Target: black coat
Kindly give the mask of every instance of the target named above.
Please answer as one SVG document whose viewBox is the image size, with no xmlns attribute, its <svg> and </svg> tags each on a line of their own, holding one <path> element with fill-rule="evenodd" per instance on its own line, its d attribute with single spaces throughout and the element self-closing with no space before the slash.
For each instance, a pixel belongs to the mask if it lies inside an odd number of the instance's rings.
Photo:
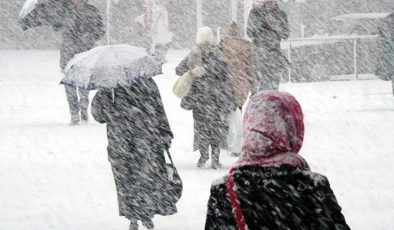
<svg viewBox="0 0 394 230">
<path fill-rule="evenodd" d="M 206 139 L 210 144 L 214 143 L 218 144 L 223 148 L 227 148 L 226 138 L 228 130 L 228 116 L 231 111 L 235 110 L 236 107 L 233 93 L 229 78 L 229 72 L 228 67 L 221 52 L 217 49 L 207 48 L 201 52 L 202 63 L 205 68 L 206 72 L 202 77 L 195 77 L 188 95 L 182 99 L 181 106 L 184 109 L 193 111 L 194 127 L 194 150 L 197 150 L 201 141 Z M 178 66 L 178 74 L 183 75 L 181 69 L 188 70 L 184 67 Z M 181 66 L 188 62 L 186 61 L 182 61 Z"/>
<path fill-rule="evenodd" d="M 53 25 L 54 29 L 60 31 L 62 35 L 62 41 L 60 51 L 60 64 L 62 71 L 69 61 L 77 54 L 88 50 L 94 47 L 95 42 L 97 41 L 105 34 L 103 21 L 97 8 L 92 5 L 83 2 L 80 9 L 76 9 L 69 3 L 64 6 L 62 14 L 63 14 L 61 22 Z"/>
<path fill-rule="evenodd" d="M 260 47 L 266 48 L 267 50 L 274 49 L 280 49 L 280 43 L 281 39 L 287 39 L 289 36 L 289 26 L 288 19 L 286 13 L 278 8 L 267 8 L 259 7 L 251 10 L 248 21 L 247 28 L 247 32 L 248 36 L 252 39 L 255 46 Z"/>
<path fill-rule="evenodd" d="M 310 172 L 297 169 L 291 166 L 284 165 L 279 168 L 254 166 L 245 166 L 236 170 L 234 177 L 238 198 L 249 230 L 255 230 L 345 230 L 349 230 L 344 217 L 341 213 L 341 208 L 338 203 L 326 177 Z M 208 209 L 205 230 L 233 230 L 237 229 L 235 220 L 228 197 L 224 180 L 215 182 L 211 189 L 211 196 L 208 203 Z"/>
<path fill-rule="evenodd" d="M 98 122 L 107 124 L 108 149 L 108 157 L 113 170 L 118 196 L 120 215 L 129 218 L 142 219 L 146 217 L 151 217 L 155 214 L 165 215 L 172 214 L 176 211 L 175 204 L 168 202 L 161 196 L 163 187 L 166 182 L 167 171 L 165 162 L 164 151 L 164 146 L 170 146 L 173 136 L 164 110 L 159 91 L 155 83 L 152 79 L 140 79 L 131 86 L 126 88 L 116 88 L 113 93 L 109 90 L 99 90 L 92 101 L 92 115 Z"/>
</svg>

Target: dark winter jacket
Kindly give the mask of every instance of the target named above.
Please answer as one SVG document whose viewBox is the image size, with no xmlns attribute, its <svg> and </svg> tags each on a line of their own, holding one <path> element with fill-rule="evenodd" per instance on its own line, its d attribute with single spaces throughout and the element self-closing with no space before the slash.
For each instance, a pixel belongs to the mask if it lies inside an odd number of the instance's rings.
<svg viewBox="0 0 394 230">
<path fill-rule="evenodd" d="M 289 26 L 287 16 L 285 12 L 281 10 L 277 7 L 271 8 L 258 7 L 251 10 L 248 21 L 247 30 L 247 35 L 252 39 L 255 46 L 260 47 L 266 48 L 267 50 L 276 49 L 280 50 L 280 43 L 281 39 L 287 39 L 289 36 Z"/>
<path fill-rule="evenodd" d="M 83 2 L 81 8 L 77 9 L 70 4 L 66 4 L 63 10 L 63 21 L 53 26 L 55 30 L 59 30 L 62 35 L 62 42 L 60 52 L 61 57 L 60 62 L 61 69 L 63 70 L 67 64 L 75 55 L 79 53 L 84 52 L 94 47 L 95 42 L 99 40 L 105 33 L 104 29 L 104 25 L 101 17 L 97 8 L 92 5 Z"/>
<path fill-rule="evenodd" d="M 109 90 L 99 90 L 92 101 L 92 115 L 98 122 L 107 124 L 108 149 L 108 157 L 113 170 L 118 196 L 120 215 L 129 218 L 136 218 L 140 220 L 147 217 L 151 217 L 155 214 L 167 215 L 175 212 L 175 204 L 168 202 L 165 198 L 161 196 L 163 187 L 166 180 L 167 170 L 165 165 L 164 146 L 170 147 L 173 136 L 164 110 L 159 91 L 153 79 L 143 79 L 141 78 L 129 87 L 119 88 L 115 89 L 113 93 Z"/>
<path fill-rule="evenodd" d="M 324 176 L 287 165 L 283 165 L 279 167 L 246 166 L 239 168 L 235 171 L 234 178 L 237 194 L 248 229 L 253 230 L 346 230 L 350 229 L 347 224 L 328 181 Z M 236 223 L 229 200 L 224 178 L 220 181 L 214 183 L 211 189 L 211 196 L 208 203 L 208 209 L 205 230 L 237 230 Z"/>
<path fill-rule="evenodd" d="M 226 147 L 226 136 L 228 128 L 227 120 L 228 114 L 236 108 L 233 94 L 229 79 L 229 72 L 227 64 L 224 60 L 223 54 L 216 48 L 211 47 L 207 47 L 200 50 L 202 64 L 206 72 L 203 76 L 194 78 L 191 88 L 187 96 L 182 99 L 181 106 L 184 109 L 193 111 L 194 125 L 195 132 L 194 135 L 194 150 L 197 150 L 201 139 L 219 142 L 220 146 L 224 148 Z M 189 69 L 185 63 L 189 61 L 183 60 L 177 70 L 177 74 L 181 75 Z M 186 58 L 194 58 L 190 55 Z"/>
</svg>

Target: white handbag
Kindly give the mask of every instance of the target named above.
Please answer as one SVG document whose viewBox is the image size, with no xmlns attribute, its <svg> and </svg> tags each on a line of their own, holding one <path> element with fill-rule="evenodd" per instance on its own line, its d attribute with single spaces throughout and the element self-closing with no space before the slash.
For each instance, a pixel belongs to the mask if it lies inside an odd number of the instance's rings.
<svg viewBox="0 0 394 230">
<path fill-rule="evenodd" d="M 186 96 L 188 93 L 190 89 L 192 84 L 193 78 L 190 74 L 189 71 L 187 72 L 178 78 L 173 87 L 173 92 L 178 98 L 182 98 Z"/>
</svg>

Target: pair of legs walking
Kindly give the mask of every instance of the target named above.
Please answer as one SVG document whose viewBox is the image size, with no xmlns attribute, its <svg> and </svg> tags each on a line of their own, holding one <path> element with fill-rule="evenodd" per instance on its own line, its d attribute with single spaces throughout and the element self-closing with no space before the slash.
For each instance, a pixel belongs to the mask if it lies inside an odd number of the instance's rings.
<svg viewBox="0 0 394 230">
<path fill-rule="evenodd" d="M 148 229 L 153 229 L 154 227 L 153 221 L 149 218 L 145 219 L 147 220 L 143 220 L 141 221 L 143 226 Z M 138 224 L 137 219 L 133 219 L 131 220 L 130 221 L 130 225 L 129 230 L 137 230 L 139 229 L 139 225 Z"/>
<path fill-rule="evenodd" d="M 65 90 L 70 111 L 71 119 L 71 125 L 75 125 L 79 124 L 80 121 L 85 122 L 89 121 L 88 120 L 88 116 L 89 96 L 89 91 L 85 89 L 75 87 L 71 86 L 65 86 Z"/>
<path fill-rule="evenodd" d="M 212 168 L 216 169 L 221 168 L 221 165 L 219 161 L 220 153 L 220 146 L 219 141 L 206 139 L 202 139 L 199 143 L 199 150 L 201 155 L 197 165 L 199 168 L 204 167 L 206 163 L 209 159 L 209 146 L 211 146 Z"/>
</svg>

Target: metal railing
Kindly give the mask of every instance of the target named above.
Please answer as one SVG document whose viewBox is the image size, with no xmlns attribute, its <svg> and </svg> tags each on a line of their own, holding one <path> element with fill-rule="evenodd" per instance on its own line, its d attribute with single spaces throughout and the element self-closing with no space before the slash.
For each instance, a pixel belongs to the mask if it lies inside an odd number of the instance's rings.
<svg viewBox="0 0 394 230">
<path fill-rule="evenodd" d="M 288 45 L 287 49 L 288 49 L 289 70 L 289 74 L 288 78 L 289 82 L 291 82 L 292 74 L 292 64 L 291 66 L 292 60 L 292 47 L 303 46 L 313 44 L 312 42 L 316 42 L 316 44 L 321 44 L 318 42 L 332 42 L 344 40 L 353 40 L 353 57 L 354 79 L 358 81 L 358 71 L 357 73 L 358 63 L 357 51 L 358 41 L 360 40 L 364 40 L 377 39 L 379 35 L 366 35 L 364 36 L 335 36 L 327 37 L 305 38 L 296 38 L 288 39 L 287 41 L 283 42 Z M 296 45 L 297 42 L 301 44 Z M 308 42 L 311 42 L 311 43 L 308 44 Z"/>
</svg>

